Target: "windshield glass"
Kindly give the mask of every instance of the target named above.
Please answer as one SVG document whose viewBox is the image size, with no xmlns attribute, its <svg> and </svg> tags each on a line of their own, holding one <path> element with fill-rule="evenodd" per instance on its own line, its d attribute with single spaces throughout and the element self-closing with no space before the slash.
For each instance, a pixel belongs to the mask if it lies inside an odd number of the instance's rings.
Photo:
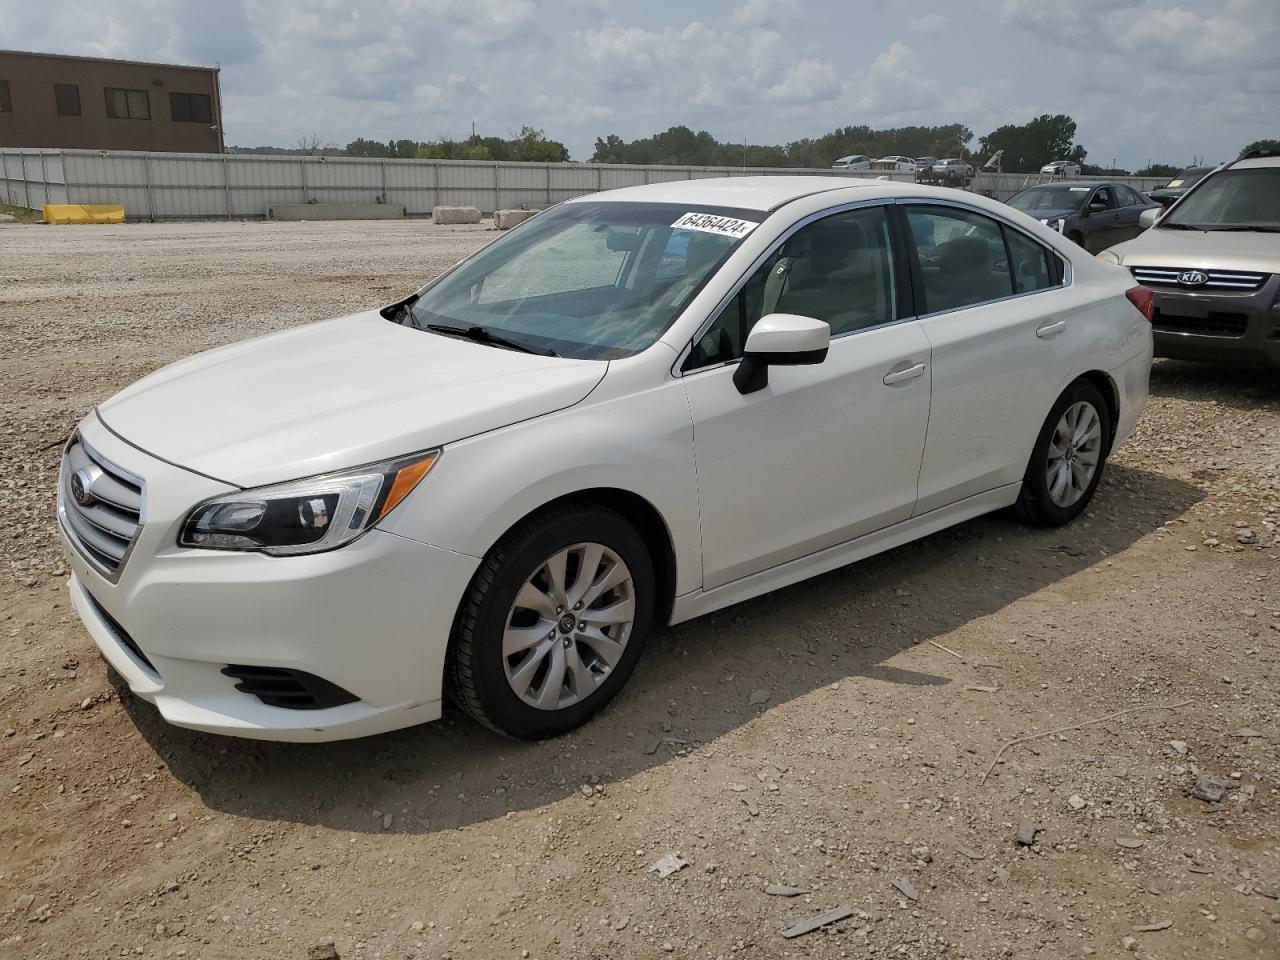
<svg viewBox="0 0 1280 960">
<path fill-rule="evenodd" d="M 566 203 L 538 216 L 485 249 L 425 290 L 409 309 L 409 323 L 424 328 L 430 325 L 456 327 L 461 334 L 476 326 L 534 351 L 581 359 L 613 359 L 635 354 L 653 343 L 764 214 L 754 211 L 701 206 L 607 202 Z"/>
<path fill-rule="evenodd" d="M 1013 196 L 1007 203 L 1013 207 L 1024 212 L 1066 210 L 1075 210 L 1081 205 L 1092 189 L 1085 187 L 1033 187 Z"/>
<path fill-rule="evenodd" d="M 1190 168 L 1179 173 L 1167 186 L 1169 188 L 1175 188 L 1180 187 L 1187 188 L 1197 183 L 1213 170 L 1210 168 Z"/>
<path fill-rule="evenodd" d="M 1215 174 L 1182 199 L 1161 222 L 1160 226 L 1177 225 L 1208 229 L 1236 228 L 1241 229 L 1280 230 L 1280 167 L 1230 168 Z"/>
</svg>

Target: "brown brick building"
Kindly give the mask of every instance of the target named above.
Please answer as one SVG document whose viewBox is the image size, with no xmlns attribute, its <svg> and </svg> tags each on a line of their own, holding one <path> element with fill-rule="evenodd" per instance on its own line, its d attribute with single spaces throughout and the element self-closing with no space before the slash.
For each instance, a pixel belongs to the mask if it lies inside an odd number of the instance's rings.
<svg viewBox="0 0 1280 960">
<path fill-rule="evenodd" d="M 219 71 L 216 67 L 185 66 L 0 50 L 0 147 L 69 148 L 215 153 L 223 152 Z"/>
</svg>

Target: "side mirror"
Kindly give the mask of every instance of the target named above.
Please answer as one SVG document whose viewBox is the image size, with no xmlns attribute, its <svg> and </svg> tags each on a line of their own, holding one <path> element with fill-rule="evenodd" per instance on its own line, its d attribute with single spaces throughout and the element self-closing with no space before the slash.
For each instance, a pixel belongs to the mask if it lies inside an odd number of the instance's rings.
<svg viewBox="0 0 1280 960">
<path fill-rule="evenodd" d="M 1088 205 L 1089 212 L 1094 213 L 1105 212 L 1108 208 L 1105 201 L 1098 199 L 1093 199 Z"/>
<path fill-rule="evenodd" d="M 1150 208 L 1142 211 L 1139 217 L 1139 226 L 1143 229 L 1148 229 L 1155 225 L 1160 216 L 1164 212 L 1163 208 Z"/>
<path fill-rule="evenodd" d="M 813 318 L 798 315 L 775 313 L 761 318 L 753 327 L 748 336 L 743 356 L 733 377 L 735 386 L 743 395 L 761 390 L 768 384 L 768 368 L 772 365 L 801 365 L 822 363 L 826 358 L 830 341 L 830 328 L 827 323 Z"/>
</svg>

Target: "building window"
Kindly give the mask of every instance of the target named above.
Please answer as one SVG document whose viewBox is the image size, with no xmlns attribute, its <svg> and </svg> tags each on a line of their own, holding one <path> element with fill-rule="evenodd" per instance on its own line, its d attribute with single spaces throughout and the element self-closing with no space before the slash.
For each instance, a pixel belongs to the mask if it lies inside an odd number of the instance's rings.
<svg viewBox="0 0 1280 960">
<path fill-rule="evenodd" d="M 171 115 L 171 120 L 181 122 L 213 123 L 211 99 L 210 95 L 171 92 L 169 96 Z"/>
<path fill-rule="evenodd" d="M 81 106 L 78 86 L 74 84 L 54 84 L 54 89 L 58 116 L 81 116 Z"/>
<path fill-rule="evenodd" d="M 133 90 L 107 87 L 105 91 L 107 116 L 111 118 L 122 119 L 151 119 L 148 94 L 146 90 Z"/>
<path fill-rule="evenodd" d="M 0 79 L 0 112 L 12 112 L 12 105 L 8 81 L 4 79 Z"/>
</svg>

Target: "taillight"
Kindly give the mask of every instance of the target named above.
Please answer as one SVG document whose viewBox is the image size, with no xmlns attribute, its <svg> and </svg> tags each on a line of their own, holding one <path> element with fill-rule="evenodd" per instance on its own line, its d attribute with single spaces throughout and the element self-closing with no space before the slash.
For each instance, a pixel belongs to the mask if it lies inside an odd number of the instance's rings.
<svg viewBox="0 0 1280 960">
<path fill-rule="evenodd" d="M 1155 305 L 1154 292 L 1150 287 L 1139 285 L 1126 290 L 1126 297 L 1134 306 L 1149 322 L 1153 321 Z"/>
</svg>

